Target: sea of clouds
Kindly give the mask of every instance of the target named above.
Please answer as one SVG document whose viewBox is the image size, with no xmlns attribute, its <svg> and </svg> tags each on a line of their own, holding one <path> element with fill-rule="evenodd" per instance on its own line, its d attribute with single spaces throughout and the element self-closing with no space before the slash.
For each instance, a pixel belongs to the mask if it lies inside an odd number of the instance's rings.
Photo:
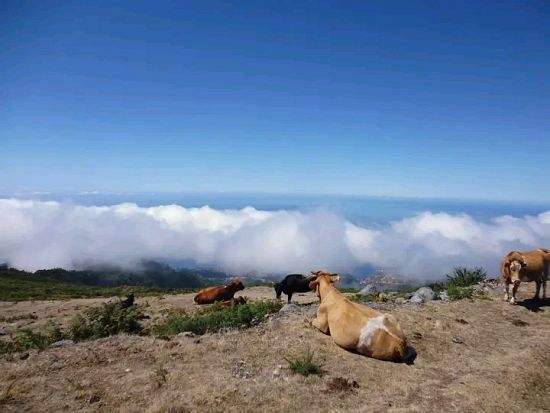
<svg viewBox="0 0 550 413">
<path fill-rule="evenodd" d="M 0 199 L 0 262 L 4 261 L 17 268 L 32 271 L 39 269 L 59 267 L 71 269 L 93 264 L 136 268 L 142 260 L 192 261 L 200 265 L 212 266 L 234 273 L 244 272 L 269 273 L 304 272 L 315 269 L 351 272 L 365 265 L 392 270 L 402 275 L 418 278 L 439 278 L 454 266 L 483 266 L 492 274 L 497 274 L 500 259 L 507 252 L 514 249 L 525 250 L 550 245 L 550 210 L 535 216 L 514 217 L 501 215 L 484 224 L 467 215 L 425 212 L 394 222 L 380 228 L 370 228 L 354 225 L 343 217 L 325 210 L 309 212 L 289 211 L 263 211 L 250 207 L 237 210 L 216 210 L 207 206 L 200 208 L 186 208 L 176 205 L 164 205 L 146 208 L 130 203 L 107 206 L 84 206 L 67 203 L 10 199 Z"/>
</svg>

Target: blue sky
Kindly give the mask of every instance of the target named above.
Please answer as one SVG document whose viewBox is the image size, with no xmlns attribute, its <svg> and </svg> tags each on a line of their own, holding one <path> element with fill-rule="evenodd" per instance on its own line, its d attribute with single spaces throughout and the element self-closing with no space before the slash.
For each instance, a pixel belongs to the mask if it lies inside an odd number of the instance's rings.
<svg viewBox="0 0 550 413">
<path fill-rule="evenodd" d="M 426 197 L 541 200 L 550 201 L 550 5 L 545 2 L 412 2 L 408 1 L 352 2 L 191 2 L 139 1 L 93 2 L 19 2 L 7 0 L 0 4 L 0 191 L 251 191 L 308 193 L 337 193 Z"/>
</svg>

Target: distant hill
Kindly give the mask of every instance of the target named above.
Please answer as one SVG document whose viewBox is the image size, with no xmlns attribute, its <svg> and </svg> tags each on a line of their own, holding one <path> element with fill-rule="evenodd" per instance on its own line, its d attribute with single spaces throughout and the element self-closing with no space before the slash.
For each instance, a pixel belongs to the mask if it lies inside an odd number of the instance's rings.
<svg viewBox="0 0 550 413">
<path fill-rule="evenodd" d="M 167 265 L 151 261 L 143 263 L 142 268 L 138 271 L 131 271 L 110 267 L 91 268 L 83 270 L 68 270 L 61 268 L 39 270 L 33 273 L 11 268 L 5 264 L 0 266 L 0 277 L 15 277 L 31 280 L 52 281 L 80 285 L 103 287 L 114 287 L 124 285 L 144 286 L 167 289 L 172 288 L 196 288 L 214 284 L 224 283 L 228 277 L 228 274 L 215 270 L 189 269 L 174 269 Z"/>
</svg>

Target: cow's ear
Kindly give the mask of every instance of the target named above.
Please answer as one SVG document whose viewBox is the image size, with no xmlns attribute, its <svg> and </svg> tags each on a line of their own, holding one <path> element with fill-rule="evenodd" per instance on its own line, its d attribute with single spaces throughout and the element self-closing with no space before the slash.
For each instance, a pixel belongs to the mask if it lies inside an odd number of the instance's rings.
<svg viewBox="0 0 550 413">
<path fill-rule="evenodd" d="M 313 290 L 317 290 L 316 289 L 319 284 L 319 281 L 318 280 L 314 280 L 309 283 L 309 288 Z"/>
<path fill-rule="evenodd" d="M 331 283 L 335 284 L 339 283 L 340 279 L 340 276 L 336 275 L 337 276 L 331 276 L 330 279 Z"/>
</svg>

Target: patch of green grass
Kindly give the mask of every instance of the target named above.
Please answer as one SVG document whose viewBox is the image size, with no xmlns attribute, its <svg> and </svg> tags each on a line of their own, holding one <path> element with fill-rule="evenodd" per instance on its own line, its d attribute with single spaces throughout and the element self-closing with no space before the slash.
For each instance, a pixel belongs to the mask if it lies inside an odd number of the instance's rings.
<svg viewBox="0 0 550 413">
<path fill-rule="evenodd" d="M 133 334 L 137 334 L 141 333 L 143 328 L 139 321 L 143 316 L 140 306 L 134 305 L 123 309 L 119 303 L 108 303 L 98 307 L 91 308 L 76 316 L 72 321 L 69 328 L 69 335 L 75 341 L 105 337 L 123 332 Z"/>
<path fill-rule="evenodd" d="M 447 289 L 447 293 L 450 299 L 453 300 L 457 300 L 467 298 L 472 298 L 474 290 L 474 286 L 464 286 L 464 287 L 453 285 L 449 285 Z"/>
<path fill-rule="evenodd" d="M 101 287 L 76 284 L 71 284 L 47 279 L 44 277 L 33 275 L 11 275 L 7 276 L 0 276 L 0 301 L 16 302 L 34 300 L 53 300 L 60 299 L 126 296 L 130 290 L 134 292 L 136 296 L 155 296 L 167 294 L 182 294 L 199 290 L 195 288 L 189 289 L 165 289 L 153 287 L 135 286 Z"/>
<path fill-rule="evenodd" d="M 344 287 L 342 288 L 338 288 L 339 291 L 343 293 L 357 293 L 359 290 L 356 288 L 348 287 Z"/>
<path fill-rule="evenodd" d="M 32 349 L 44 350 L 45 349 L 54 342 L 67 338 L 65 334 L 58 325 L 50 324 L 45 332 L 36 332 L 29 328 L 20 329 L 14 337 L 10 341 L 0 340 L 0 354 L 4 354 L 17 352 L 21 352 Z"/>
<path fill-rule="evenodd" d="M 157 336 L 172 336 L 185 331 L 189 331 L 199 335 L 216 332 L 226 328 L 246 328 L 251 326 L 256 322 L 263 321 L 266 315 L 276 312 L 282 307 L 281 303 L 277 300 L 265 300 L 227 308 L 212 306 L 205 313 L 193 316 L 172 313 L 162 322 L 152 327 L 152 333 Z"/>
<path fill-rule="evenodd" d="M 306 377 L 310 375 L 322 375 L 322 365 L 314 362 L 313 360 L 314 352 L 308 349 L 304 355 L 298 356 L 294 358 L 285 358 L 288 364 L 288 369 L 294 374 L 298 374 L 302 375 Z"/>
</svg>

